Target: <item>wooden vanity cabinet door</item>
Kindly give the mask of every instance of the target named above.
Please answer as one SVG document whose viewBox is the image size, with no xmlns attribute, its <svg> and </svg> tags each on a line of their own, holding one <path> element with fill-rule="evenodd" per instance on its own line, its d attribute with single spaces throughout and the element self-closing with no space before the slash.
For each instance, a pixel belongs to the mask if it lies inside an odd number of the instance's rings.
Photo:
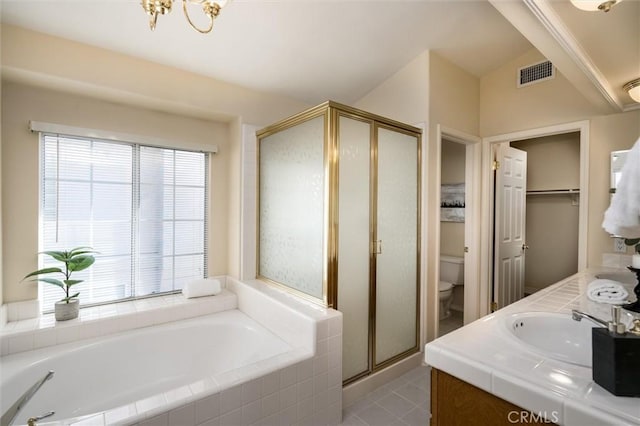
<svg viewBox="0 0 640 426">
<path fill-rule="evenodd" d="M 547 422 L 521 408 L 457 378 L 432 367 L 431 376 L 431 426 L 495 426 L 520 424 L 535 425 L 552 425 L 555 423 Z"/>
</svg>

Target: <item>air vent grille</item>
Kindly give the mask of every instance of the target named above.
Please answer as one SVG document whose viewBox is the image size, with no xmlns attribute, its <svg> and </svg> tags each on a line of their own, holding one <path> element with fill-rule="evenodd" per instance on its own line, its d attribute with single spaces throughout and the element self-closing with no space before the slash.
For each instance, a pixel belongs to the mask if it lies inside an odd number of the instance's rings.
<svg viewBox="0 0 640 426">
<path fill-rule="evenodd" d="M 555 77 L 555 68 L 550 61 L 544 61 L 524 67 L 518 69 L 517 84 L 518 87 L 527 86 L 536 83 L 551 79 Z"/>
</svg>

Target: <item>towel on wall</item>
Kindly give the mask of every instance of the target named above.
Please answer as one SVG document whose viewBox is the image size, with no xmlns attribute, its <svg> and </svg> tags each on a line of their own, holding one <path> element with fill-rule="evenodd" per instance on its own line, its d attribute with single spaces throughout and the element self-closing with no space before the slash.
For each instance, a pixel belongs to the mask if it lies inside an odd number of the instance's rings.
<svg viewBox="0 0 640 426">
<path fill-rule="evenodd" d="M 604 220 L 602 225 L 605 230 L 611 234 L 627 238 L 636 238 L 640 237 L 640 137 L 634 145 L 628 154 L 624 165 L 621 171 L 620 181 L 612 198 L 611 204 L 605 213 Z"/>
<path fill-rule="evenodd" d="M 191 298 L 215 295 L 219 294 L 222 290 L 220 281 L 216 279 L 207 278 L 205 279 L 198 279 L 190 282 L 185 285 L 182 290 L 182 294 L 187 298 Z"/>
<path fill-rule="evenodd" d="M 618 304 L 623 304 L 628 302 L 628 292 L 621 284 L 613 280 L 601 279 L 596 279 L 589 284 L 587 291 L 587 295 L 590 300 L 601 303 Z"/>
</svg>

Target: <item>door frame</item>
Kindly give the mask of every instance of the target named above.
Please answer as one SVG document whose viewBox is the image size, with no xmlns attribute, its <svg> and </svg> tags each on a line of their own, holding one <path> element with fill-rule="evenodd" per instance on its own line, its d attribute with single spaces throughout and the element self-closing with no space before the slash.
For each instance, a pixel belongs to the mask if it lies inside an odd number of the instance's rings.
<svg viewBox="0 0 640 426">
<path fill-rule="evenodd" d="M 442 139 L 446 139 L 466 146 L 465 155 L 465 246 L 469 250 L 464 254 L 465 268 L 464 305 L 463 323 L 468 324 L 481 316 L 481 304 L 479 283 L 475 277 L 480 277 L 480 239 L 477 231 L 480 227 L 481 207 L 480 199 L 481 187 L 481 138 L 438 124 L 436 128 L 436 153 L 435 188 L 441 188 Z M 436 260 L 440 258 L 440 191 L 438 190 L 430 197 L 437 209 L 434 209 L 434 220 L 437 225 L 435 238 L 436 242 L 434 255 Z M 435 319 L 439 319 L 439 295 L 436 289 L 434 302 L 428 305 L 435 311 Z M 433 276 L 439 278 L 439 261 L 435 260 Z M 439 324 L 436 320 L 435 327 L 435 335 L 439 336 Z"/>
<path fill-rule="evenodd" d="M 482 245 L 480 264 L 480 316 L 491 313 L 491 296 L 493 264 L 492 254 L 494 245 L 493 236 L 493 203 L 494 191 L 493 187 L 494 177 L 492 168 L 493 164 L 493 145 L 503 143 L 508 143 L 520 140 L 569 133 L 578 132 L 580 136 L 580 189 L 578 255 L 578 271 L 587 268 L 587 233 L 588 207 L 589 135 L 589 120 L 578 121 L 514 132 L 482 138 L 482 186 L 483 190 L 482 205 L 482 220 L 480 228 L 481 247 Z"/>
</svg>

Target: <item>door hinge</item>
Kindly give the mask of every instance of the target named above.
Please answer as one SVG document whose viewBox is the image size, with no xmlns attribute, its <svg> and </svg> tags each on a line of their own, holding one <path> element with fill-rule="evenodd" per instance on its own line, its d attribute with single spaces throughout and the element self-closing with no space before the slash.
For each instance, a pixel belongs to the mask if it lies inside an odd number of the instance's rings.
<svg viewBox="0 0 640 426">
<path fill-rule="evenodd" d="M 497 302 L 493 301 L 492 303 L 491 301 L 491 312 L 496 312 L 498 310 L 498 306 Z"/>
<path fill-rule="evenodd" d="M 492 170 L 494 170 L 495 171 L 500 169 L 500 162 L 496 160 L 494 160 L 492 166 Z"/>
</svg>

